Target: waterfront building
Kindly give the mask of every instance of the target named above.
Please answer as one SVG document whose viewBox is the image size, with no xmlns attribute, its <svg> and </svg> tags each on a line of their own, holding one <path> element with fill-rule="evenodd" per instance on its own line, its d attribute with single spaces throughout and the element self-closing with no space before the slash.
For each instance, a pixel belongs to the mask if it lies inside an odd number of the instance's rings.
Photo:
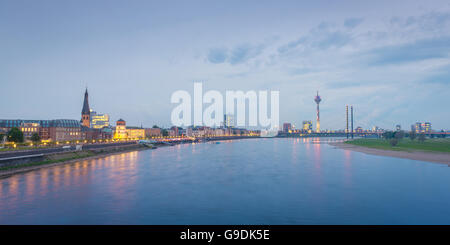
<svg viewBox="0 0 450 245">
<path fill-rule="evenodd" d="M 233 115 L 229 114 L 225 114 L 224 117 L 224 127 L 229 128 L 229 127 L 233 127 L 235 126 L 234 117 Z"/>
<path fill-rule="evenodd" d="M 101 140 L 112 139 L 113 133 L 112 129 L 108 127 L 105 127 L 100 129 L 94 128 L 90 128 L 82 126 L 83 140 Z"/>
<path fill-rule="evenodd" d="M 315 96 L 314 101 L 316 102 L 317 106 L 317 110 L 316 127 L 316 132 L 319 133 L 320 133 L 320 115 L 319 104 L 321 101 L 321 97 L 319 95 L 317 90 L 317 95 Z"/>
<path fill-rule="evenodd" d="M 24 120 L 18 119 L 16 120 L 0 120 L 0 129 L 7 131 L 14 127 L 19 128 L 24 134 L 25 138 L 29 138 L 34 133 L 38 133 L 41 139 L 41 140 L 56 141 L 68 141 L 81 139 L 83 136 L 81 132 L 81 126 L 78 120 L 67 119 L 47 120 Z"/>
<path fill-rule="evenodd" d="M 312 131 L 312 123 L 309 119 L 308 121 L 303 121 L 302 124 L 302 130 L 307 133 L 311 133 Z"/>
<path fill-rule="evenodd" d="M 431 124 L 430 122 L 424 122 L 422 125 L 422 131 L 426 133 L 430 133 L 432 131 Z"/>
<path fill-rule="evenodd" d="M 173 126 L 168 130 L 169 136 L 178 136 L 179 134 L 179 128 L 175 126 Z"/>
<path fill-rule="evenodd" d="M 422 132 L 422 123 L 420 122 L 416 122 L 415 127 L 415 131 L 419 133 Z"/>
<path fill-rule="evenodd" d="M 431 133 L 432 129 L 431 124 L 430 122 L 423 122 L 425 123 L 420 122 L 416 122 L 414 126 L 414 130 L 418 133 Z"/>
<path fill-rule="evenodd" d="M 82 138 L 81 128 L 80 123 L 76 120 L 68 120 L 64 119 L 62 120 L 52 120 L 52 121 L 49 128 L 49 138 L 53 141 L 69 141 L 78 140 Z"/>
<path fill-rule="evenodd" d="M 145 133 L 145 137 L 149 138 L 152 137 L 159 137 L 163 134 L 161 134 L 161 129 L 159 128 L 146 128 L 144 129 Z"/>
<path fill-rule="evenodd" d="M 225 131 L 227 130 L 223 129 L 215 129 L 214 135 L 217 136 L 221 136 L 225 135 Z"/>
<path fill-rule="evenodd" d="M 36 133 L 39 134 L 39 131 L 40 127 L 39 123 L 33 122 L 22 122 L 20 127 L 19 128 L 23 133 L 25 139 L 27 139 L 31 138 L 32 135 Z"/>
<path fill-rule="evenodd" d="M 141 127 L 126 126 L 126 122 L 122 119 L 120 119 L 116 122 L 116 126 L 114 129 L 114 139 L 141 139 L 145 138 L 145 129 Z"/>
<path fill-rule="evenodd" d="M 86 88 L 82 110 L 81 115 L 81 122 L 82 126 L 84 126 L 89 128 L 90 126 L 91 119 L 90 118 L 90 111 L 88 97 L 88 93 L 87 88 Z"/>
<path fill-rule="evenodd" d="M 114 139 L 125 139 L 127 138 L 127 134 L 126 123 L 123 119 L 118 119 L 120 120 L 116 121 L 116 126 L 114 132 Z"/>
<path fill-rule="evenodd" d="M 95 111 L 92 111 L 90 112 L 91 128 L 100 129 L 104 127 L 109 127 L 110 125 L 109 120 L 110 118 L 108 114 L 100 114 Z"/>
<path fill-rule="evenodd" d="M 173 137 L 178 136 L 177 130 L 172 129 L 168 129 L 167 132 L 168 132 L 168 136 Z"/>
<path fill-rule="evenodd" d="M 145 129 L 141 127 L 133 127 L 128 126 L 126 129 L 127 138 L 134 139 L 141 139 L 145 138 Z"/>
<path fill-rule="evenodd" d="M 225 128 L 224 130 L 224 134 L 223 135 L 229 136 L 233 135 L 233 129 L 231 128 Z"/>
<path fill-rule="evenodd" d="M 193 126 L 192 128 L 191 126 L 187 128 L 186 131 L 186 136 L 191 137 L 193 136 Z"/>
<path fill-rule="evenodd" d="M 291 132 L 292 127 L 291 123 L 284 123 L 283 126 L 283 132 L 288 133 L 290 130 Z"/>
<path fill-rule="evenodd" d="M 358 126 L 357 128 L 356 126 L 355 132 L 358 133 L 363 133 L 364 131 L 362 127 Z"/>
</svg>

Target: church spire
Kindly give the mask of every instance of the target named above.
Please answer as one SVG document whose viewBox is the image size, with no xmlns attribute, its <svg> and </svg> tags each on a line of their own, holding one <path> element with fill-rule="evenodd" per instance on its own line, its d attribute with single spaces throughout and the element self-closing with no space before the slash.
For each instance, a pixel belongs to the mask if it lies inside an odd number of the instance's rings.
<svg viewBox="0 0 450 245">
<path fill-rule="evenodd" d="M 84 98 L 84 101 L 82 111 L 82 115 L 89 114 L 90 114 L 90 111 L 88 99 L 88 91 L 86 87 Z"/>
<path fill-rule="evenodd" d="M 90 111 L 88 97 L 88 92 L 86 87 L 84 98 L 83 106 L 81 114 L 81 124 L 86 127 L 90 127 Z"/>
</svg>

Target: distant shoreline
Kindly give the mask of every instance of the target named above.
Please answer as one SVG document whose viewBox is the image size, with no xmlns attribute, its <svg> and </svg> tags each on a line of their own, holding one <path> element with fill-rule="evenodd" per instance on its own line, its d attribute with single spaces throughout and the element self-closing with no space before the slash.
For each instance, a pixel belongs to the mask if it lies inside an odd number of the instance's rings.
<svg viewBox="0 0 450 245">
<path fill-rule="evenodd" d="M 446 153 L 433 152 L 415 151 L 399 151 L 385 150 L 354 145 L 343 142 L 331 142 L 328 144 L 344 150 L 350 150 L 367 154 L 392 157 L 429 162 L 438 163 L 450 165 L 450 154 Z"/>
</svg>

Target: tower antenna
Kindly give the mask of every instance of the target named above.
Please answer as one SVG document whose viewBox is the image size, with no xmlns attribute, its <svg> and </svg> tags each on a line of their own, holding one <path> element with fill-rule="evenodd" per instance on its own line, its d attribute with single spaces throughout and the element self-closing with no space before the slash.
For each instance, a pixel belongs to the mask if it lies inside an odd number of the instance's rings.
<svg viewBox="0 0 450 245">
<path fill-rule="evenodd" d="M 316 122 L 317 120 L 316 125 L 316 133 L 320 133 L 320 114 L 319 103 L 321 102 L 321 98 L 318 93 L 318 92 L 317 90 L 317 95 L 315 96 L 314 101 L 316 102 L 317 106 L 317 115 Z"/>
</svg>

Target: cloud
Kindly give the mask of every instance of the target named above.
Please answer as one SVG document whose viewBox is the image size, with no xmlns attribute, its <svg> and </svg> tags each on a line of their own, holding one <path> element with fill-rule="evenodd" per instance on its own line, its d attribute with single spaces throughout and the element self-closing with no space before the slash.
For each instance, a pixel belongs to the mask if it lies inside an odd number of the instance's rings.
<svg viewBox="0 0 450 245">
<path fill-rule="evenodd" d="M 428 30 L 426 31 L 445 28 L 445 24 L 450 23 L 450 13 L 446 12 L 438 12 L 434 11 L 422 15 L 416 16 L 409 16 L 405 18 L 402 18 L 395 16 L 391 18 L 390 23 L 391 25 L 400 27 L 405 28 L 413 27 L 418 28 L 422 30 Z"/>
<path fill-rule="evenodd" d="M 387 46 L 379 48 L 373 49 L 366 54 L 372 57 L 370 60 L 369 65 L 381 65 L 398 64 L 402 63 L 419 61 L 428 59 L 439 58 L 445 58 L 449 56 L 450 52 L 450 37 L 444 37 L 440 38 L 428 39 L 419 40 L 414 42 L 396 45 Z"/>
<path fill-rule="evenodd" d="M 296 40 L 292 41 L 287 44 L 283 45 L 278 48 L 278 52 L 281 53 L 285 53 L 291 50 L 296 48 L 297 46 L 306 42 L 307 40 L 307 38 L 305 37 L 303 37 Z"/>
<path fill-rule="evenodd" d="M 450 66 L 446 66 L 439 69 L 438 69 L 429 76 L 422 81 L 425 83 L 434 83 L 448 85 L 450 84 Z"/>
<path fill-rule="evenodd" d="M 363 22 L 363 18 L 349 18 L 344 21 L 344 26 L 348 28 L 354 28 Z"/>
<path fill-rule="evenodd" d="M 228 56 L 228 50 L 225 48 L 212 48 L 214 49 L 210 49 L 207 57 L 208 61 L 215 64 L 224 63 L 226 60 Z"/>
<path fill-rule="evenodd" d="M 352 39 L 350 35 L 346 33 L 339 31 L 333 31 L 335 32 L 325 33 L 317 42 L 313 42 L 312 45 L 315 46 L 319 47 L 321 49 L 327 49 L 333 47 L 337 48 L 340 47 L 344 46 L 349 43 Z"/>
<path fill-rule="evenodd" d="M 285 54 L 290 52 L 298 48 L 303 47 L 305 51 L 317 49 L 324 50 L 331 48 L 339 48 L 345 46 L 353 40 L 351 33 L 343 30 L 333 29 L 332 25 L 322 22 L 314 28 L 310 29 L 309 33 L 297 39 L 279 47 L 277 50 L 279 54 Z"/>
<path fill-rule="evenodd" d="M 251 59 L 256 57 L 261 54 L 265 46 L 263 45 L 240 44 L 229 50 L 226 48 L 214 48 L 210 49 L 207 56 L 207 60 L 212 63 L 217 64 L 224 63 L 228 62 L 228 63 L 233 65 L 245 63 Z"/>
<path fill-rule="evenodd" d="M 257 56 L 262 53 L 263 47 L 262 45 L 254 46 L 248 44 L 245 44 L 237 46 L 231 51 L 230 59 L 229 60 L 230 64 L 237 64 L 245 62 L 252 58 L 256 57 Z"/>
<path fill-rule="evenodd" d="M 298 97 L 313 94 L 318 90 L 325 95 L 324 108 L 324 124 L 326 128 L 340 128 L 340 116 L 333 112 L 342 110 L 342 105 L 353 104 L 357 109 L 359 126 L 368 127 L 375 125 L 388 128 L 396 124 L 408 125 L 416 120 L 431 120 L 429 116 L 432 112 L 420 109 L 425 103 L 440 104 L 448 103 L 450 97 L 444 97 L 446 89 L 450 83 L 450 32 L 445 28 L 450 22 L 446 13 L 430 13 L 411 17 L 383 18 L 381 24 L 368 19 L 350 17 L 337 22 L 319 22 L 299 33 L 290 33 L 270 44 L 258 45 L 250 41 L 236 46 L 231 46 L 209 54 L 222 54 L 220 62 L 233 65 L 261 63 L 255 67 L 246 66 L 218 67 L 218 69 L 230 69 L 226 79 L 234 79 L 251 87 L 270 88 L 277 85 L 286 99 L 282 103 L 294 104 L 298 102 Z M 313 114 L 309 107 L 310 98 L 308 103 L 297 105 L 290 109 L 282 110 L 284 120 L 295 122 L 307 119 Z M 301 106 L 301 115 L 291 116 L 290 111 Z M 443 121 L 440 119 L 435 122 L 441 127 Z M 442 94 L 436 95 L 429 90 L 435 90 Z M 216 59 L 209 59 L 213 64 Z M 423 87 L 429 88 L 422 92 Z"/>
</svg>

